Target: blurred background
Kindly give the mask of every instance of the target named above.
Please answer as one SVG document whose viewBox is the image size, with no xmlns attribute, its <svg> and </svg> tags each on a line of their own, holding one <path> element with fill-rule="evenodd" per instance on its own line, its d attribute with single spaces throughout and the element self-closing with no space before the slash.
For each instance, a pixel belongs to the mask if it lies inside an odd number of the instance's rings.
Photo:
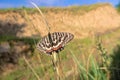
<svg viewBox="0 0 120 80">
<path fill-rule="evenodd" d="M 64 50 L 60 52 L 60 72 L 61 80 L 115 80 L 119 80 L 120 68 L 120 11 L 120 0 L 91 0 L 87 1 L 83 0 L 11 0 L 13 1 L 7 0 L 1 0 L 0 3 L 0 80 L 56 80 L 56 75 L 55 75 L 51 60 L 51 57 L 41 52 L 36 49 L 36 45 L 40 39 L 44 36 L 48 34 L 47 30 L 46 25 L 43 20 L 43 18 L 39 12 L 30 2 L 33 2 L 40 8 L 44 15 L 51 29 L 50 32 L 69 32 L 74 34 L 74 39 L 67 45 L 66 45 Z M 30 66 L 32 67 L 33 71 L 31 70 Z M 38 76 L 36 78 L 35 72 Z"/>
</svg>

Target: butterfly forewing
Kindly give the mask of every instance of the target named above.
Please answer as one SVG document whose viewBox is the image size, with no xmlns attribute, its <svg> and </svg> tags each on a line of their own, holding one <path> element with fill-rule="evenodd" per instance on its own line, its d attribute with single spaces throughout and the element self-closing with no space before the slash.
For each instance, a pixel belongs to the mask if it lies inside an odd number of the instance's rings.
<svg viewBox="0 0 120 80">
<path fill-rule="evenodd" d="M 72 35 L 74 34 L 68 33 L 64 33 L 63 42 L 63 46 L 67 44 L 68 42 L 72 40 L 74 36 Z"/>
<path fill-rule="evenodd" d="M 73 34 L 65 32 L 56 32 L 52 33 L 51 34 L 49 33 L 46 37 L 45 35 L 37 45 L 37 48 L 42 52 L 50 54 L 55 51 L 55 52 L 59 52 L 58 51 L 62 49 L 60 48 L 62 48 L 70 41 L 74 38 Z"/>
<path fill-rule="evenodd" d="M 38 44 L 37 43 L 37 48 L 42 52 L 46 53 L 47 50 L 51 50 L 52 46 L 49 41 L 49 40 L 48 36 L 44 36 Z"/>
</svg>

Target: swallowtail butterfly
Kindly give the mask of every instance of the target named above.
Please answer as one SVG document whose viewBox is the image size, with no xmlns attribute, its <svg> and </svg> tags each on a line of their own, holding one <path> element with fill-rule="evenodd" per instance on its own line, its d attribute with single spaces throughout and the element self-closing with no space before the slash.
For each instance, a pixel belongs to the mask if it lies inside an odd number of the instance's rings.
<svg viewBox="0 0 120 80">
<path fill-rule="evenodd" d="M 54 52 L 58 52 L 57 53 L 63 49 L 66 44 L 74 38 L 74 35 L 70 33 L 64 32 L 56 32 L 52 33 L 47 33 L 49 34 L 45 36 L 40 40 L 42 41 L 38 42 L 37 47 L 37 49 L 41 50 L 40 51 L 51 55 L 53 51 Z"/>
</svg>

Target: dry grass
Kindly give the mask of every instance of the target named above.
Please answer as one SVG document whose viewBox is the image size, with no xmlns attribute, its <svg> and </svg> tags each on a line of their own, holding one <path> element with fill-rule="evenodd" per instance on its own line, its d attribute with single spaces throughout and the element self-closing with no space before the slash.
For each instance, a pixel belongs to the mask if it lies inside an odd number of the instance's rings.
<svg viewBox="0 0 120 80">
<path fill-rule="evenodd" d="M 81 38 L 93 35 L 95 33 L 103 33 L 105 32 L 119 27 L 120 19 L 120 17 L 115 8 L 114 8 L 109 4 L 96 4 L 94 5 L 78 7 L 80 6 L 74 6 L 66 8 L 42 8 L 42 10 L 45 15 L 45 16 L 49 23 L 48 24 L 50 25 L 52 33 L 53 32 L 59 31 L 62 32 L 70 32 L 74 34 L 75 36 L 75 38 Z M 19 32 L 15 34 L 20 37 L 39 35 L 38 34 L 33 28 L 32 28 L 30 24 L 26 23 L 26 20 L 24 18 L 24 12 L 22 9 L 21 13 L 17 12 L 13 12 L 1 14 L 0 17 L 2 20 L 3 21 L 12 22 L 11 27 L 14 23 L 21 24 L 25 24 L 25 28 L 24 26 Z M 33 25 L 39 28 L 38 29 L 40 30 L 41 37 L 42 36 L 46 35 L 47 31 L 46 26 L 42 19 L 41 15 L 38 13 L 36 9 L 35 13 L 31 14 L 30 15 L 28 11 L 28 16 L 31 22 L 35 24 Z M 84 14 L 80 14 L 81 12 L 85 12 Z M 4 25 L 3 23 L 2 25 Z"/>
</svg>

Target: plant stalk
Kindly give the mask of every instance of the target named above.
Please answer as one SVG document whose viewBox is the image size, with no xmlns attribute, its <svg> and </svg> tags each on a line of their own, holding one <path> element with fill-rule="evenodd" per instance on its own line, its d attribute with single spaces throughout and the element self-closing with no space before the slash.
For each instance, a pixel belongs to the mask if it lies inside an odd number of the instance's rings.
<svg viewBox="0 0 120 80">
<path fill-rule="evenodd" d="M 27 59 L 26 59 L 24 55 L 23 58 L 26 63 L 35 76 L 36 76 L 37 80 L 41 80 L 38 75 L 29 63 Z"/>
<path fill-rule="evenodd" d="M 57 76 L 57 80 L 60 80 L 60 73 L 59 68 L 59 64 L 57 60 L 57 53 L 55 52 L 52 53 L 53 59 L 53 64 L 55 65 L 52 65 L 56 68 L 55 69 Z"/>
</svg>

